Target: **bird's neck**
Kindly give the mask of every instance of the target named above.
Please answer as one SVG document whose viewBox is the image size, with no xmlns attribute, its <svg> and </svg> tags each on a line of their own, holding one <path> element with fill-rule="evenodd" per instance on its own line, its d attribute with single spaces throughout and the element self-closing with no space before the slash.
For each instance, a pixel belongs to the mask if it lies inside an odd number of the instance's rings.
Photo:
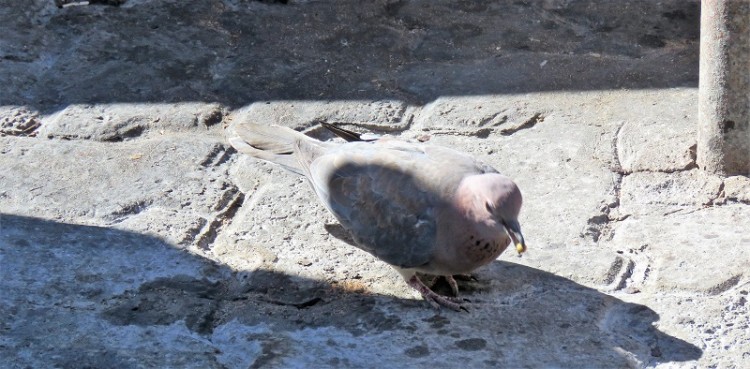
<svg viewBox="0 0 750 369">
<path fill-rule="evenodd" d="M 486 196 L 482 196 L 481 190 L 478 190 L 478 182 L 472 180 L 468 176 L 458 187 L 454 204 L 461 215 L 467 222 L 467 224 L 471 224 L 475 232 L 488 239 L 498 239 L 504 237 L 505 231 L 502 225 L 497 221 L 486 206 L 487 200 Z"/>
<path fill-rule="evenodd" d="M 468 219 L 474 221 L 485 219 L 488 217 L 489 213 L 486 208 L 484 199 L 480 192 L 476 189 L 477 186 L 475 182 L 470 180 L 471 176 L 462 181 L 456 191 L 455 196 L 454 205 L 463 216 Z"/>
</svg>

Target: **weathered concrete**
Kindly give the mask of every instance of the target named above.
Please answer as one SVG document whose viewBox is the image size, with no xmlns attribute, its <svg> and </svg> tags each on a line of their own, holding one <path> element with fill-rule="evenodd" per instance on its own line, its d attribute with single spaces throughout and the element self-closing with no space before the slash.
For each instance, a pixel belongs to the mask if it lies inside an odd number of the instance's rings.
<svg viewBox="0 0 750 369">
<path fill-rule="evenodd" d="M 662 112 L 660 117 L 642 121 L 632 121 L 624 122 L 618 132 L 617 155 L 622 173 L 630 173 L 644 171 L 672 172 L 690 169 L 696 167 L 696 139 L 697 133 L 693 124 L 689 124 L 689 119 L 694 119 L 695 114 L 685 115 L 683 111 L 666 110 Z"/>
<path fill-rule="evenodd" d="M 708 174 L 699 170 L 692 170 L 674 173 L 652 172 L 641 172 L 632 174 L 623 178 L 620 189 L 621 193 L 619 213 L 623 215 L 642 215 L 657 212 L 667 212 L 698 208 L 712 204 L 720 198 L 723 183 L 720 177 Z"/>
<path fill-rule="evenodd" d="M 208 138 L 169 135 L 167 138 L 145 139 L 138 143 L 130 142 L 115 144 L 81 141 L 50 141 L 39 138 L 30 139 L 0 138 L 0 181 L 2 185 L 3 213 L 31 216 L 44 214 L 51 219 L 67 222 L 118 227 L 160 236 L 176 244 L 193 243 L 197 235 L 203 235 L 223 213 L 239 205 L 243 196 L 234 185 L 225 178 L 226 162 L 229 156 L 223 142 Z M 158 219 L 171 218 L 167 225 Z"/>
<path fill-rule="evenodd" d="M 750 178 L 743 176 L 732 176 L 724 179 L 724 189 L 725 197 L 730 201 L 738 201 L 743 203 L 750 204 Z"/>
<path fill-rule="evenodd" d="M 701 2 L 700 97 L 700 131 L 698 151 L 700 166 L 710 172 L 731 175 L 750 175 L 750 169 L 750 82 L 750 1 L 742 0 L 710 0 Z"/>
<path fill-rule="evenodd" d="M 175 104 L 107 104 L 85 105 L 71 105 L 42 119 L 41 126 L 37 134 L 42 137 L 51 138 L 74 139 L 86 139 L 100 141 L 116 142 L 131 138 L 162 135 L 166 133 L 189 132 L 198 133 L 214 128 L 219 129 L 217 123 L 221 122 L 226 113 L 223 107 L 218 104 L 192 103 L 179 103 Z"/>
<path fill-rule="evenodd" d="M 699 3 L 695 1 L 530 1 L 483 3 L 457 0 L 342 2 L 216 0 L 198 1 L 127 1 L 121 6 L 75 6 L 57 9 L 53 1 L 41 0 L 0 8 L 0 181 L 0 367 L 185 368 L 429 367 L 452 368 L 459 362 L 472 367 L 703 367 L 750 368 L 748 293 L 750 179 L 706 174 L 695 167 Z M 481 158 L 517 180 L 526 200 L 520 219 L 531 249 L 522 257 L 506 254 L 459 286 L 472 303 L 468 314 L 432 310 L 386 265 L 349 244 L 350 238 L 313 196 L 306 181 L 279 168 L 237 154 L 224 143 L 222 127 L 234 119 L 289 126 L 322 139 L 333 139 L 316 125 L 317 120 L 454 147 Z M 434 288 L 447 294 L 448 285 L 437 278 Z"/>
</svg>

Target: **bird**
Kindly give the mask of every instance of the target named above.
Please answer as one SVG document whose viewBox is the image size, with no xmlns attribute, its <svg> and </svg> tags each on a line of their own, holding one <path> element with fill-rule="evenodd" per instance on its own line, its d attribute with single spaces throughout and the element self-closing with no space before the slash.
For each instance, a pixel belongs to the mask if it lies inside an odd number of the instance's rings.
<svg viewBox="0 0 750 369">
<path fill-rule="evenodd" d="M 413 288 L 433 307 L 468 311 L 464 305 L 468 300 L 458 297 L 458 286 L 453 275 L 466 275 L 496 259 L 512 242 L 520 256 L 527 248 L 518 219 L 522 204 L 522 194 L 515 182 L 492 167 L 462 152 L 447 147 L 420 142 L 412 142 L 388 135 L 380 137 L 366 136 L 325 122 L 321 125 L 346 141 L 320 141 L 288 127 L 247 122 L 234 122 L 225 129 L 226 140 L 239 152 L 252 157 L 277 164 L 291 172 L 306 177 L 318 199 L 350 234 L 356 246 L 395 268 L 409 286 Z M 437 294 L 420 279 L 419 274 L 445 277 L 454 296 Z"/>
</svg>

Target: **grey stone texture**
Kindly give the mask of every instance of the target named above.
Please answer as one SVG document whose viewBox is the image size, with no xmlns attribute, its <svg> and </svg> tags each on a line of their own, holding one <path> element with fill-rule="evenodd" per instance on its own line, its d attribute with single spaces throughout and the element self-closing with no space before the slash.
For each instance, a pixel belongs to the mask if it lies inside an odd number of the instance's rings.
<svg viewBox="0 0 750 369">
<path fill-rule="evenodd" d="M 698 151 L 699 165 L 708 171 L 728 175 L 750 175 L 750 88 L 750 1 L 741 0 L 708 0 L 701 2 L 700 90 L 700 133 Z"/>
<path fill-rule="evenodd" d="M 348 2 L 344 1 L 130 0 L 118 6 L 97 4 L 56 7 L 54 0 L 37 0 L 0 7 L 0 228 L 0 368 L 284 368 L 465 367 L 750 368 L 750 278 L 750 178 L 703 173 L 696 164 L 699 2 L 679 0 L 655 2 L 545 1 L 483 2 L 453 0 Z M 289 126 L 323 140 L 335 139 L 316 123 L 321 122 L 457 148 L 484 160 L 515 179 L 526 198 L 520 219 L 530 250 L 522 257 L 507 253 L 459 285 L 470 302 L 468 314 L 432 309 L 391 268 L 350 244 L 351 238 L 315 198 L 306 181 L 277 167 L 238 154 L 224 142 L 223 127 L 236 119 Z M 450 287 L 441 278 L 429 278 L 438 292 L 449 293 Z"/>
</svg>

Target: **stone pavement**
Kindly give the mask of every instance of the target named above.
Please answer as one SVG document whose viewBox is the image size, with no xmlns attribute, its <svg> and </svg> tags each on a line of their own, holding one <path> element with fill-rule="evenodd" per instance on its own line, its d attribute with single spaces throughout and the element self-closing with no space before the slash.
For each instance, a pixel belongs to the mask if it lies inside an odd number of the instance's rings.
<svg viewBox="0 0 750 369">
<path fill-rule="evenodd" d="M 750 178 L 708 175 L 696 168 L 698 1 L 616 1 L 347 1 L 129 0 L 120 6 L 86 5 L 57 8 L 52 0 L 36 0 L 0 7 L 0 209 L 0 368 L 156 368 L 459 367 L 685 367 L 750 368 L 750 277 Z M 526 198 L 520 219 L 530 250 L 521 258 L 509 253 L 476 273 L 477 281 L 462 282 L 461 289 L 472 302 L 469 313 L 431 310 L 389 267 L 351 245 L 347 234 L 315 199 L 304 180 L 273 166 L 237 154 L 223 141 L 223 127 L 234 119 L 286 125 L 322 139 L 333 139 L 315 123 L 322 121 L 459 148 L 484 160 L 516 179 Z"/>
</svg>

